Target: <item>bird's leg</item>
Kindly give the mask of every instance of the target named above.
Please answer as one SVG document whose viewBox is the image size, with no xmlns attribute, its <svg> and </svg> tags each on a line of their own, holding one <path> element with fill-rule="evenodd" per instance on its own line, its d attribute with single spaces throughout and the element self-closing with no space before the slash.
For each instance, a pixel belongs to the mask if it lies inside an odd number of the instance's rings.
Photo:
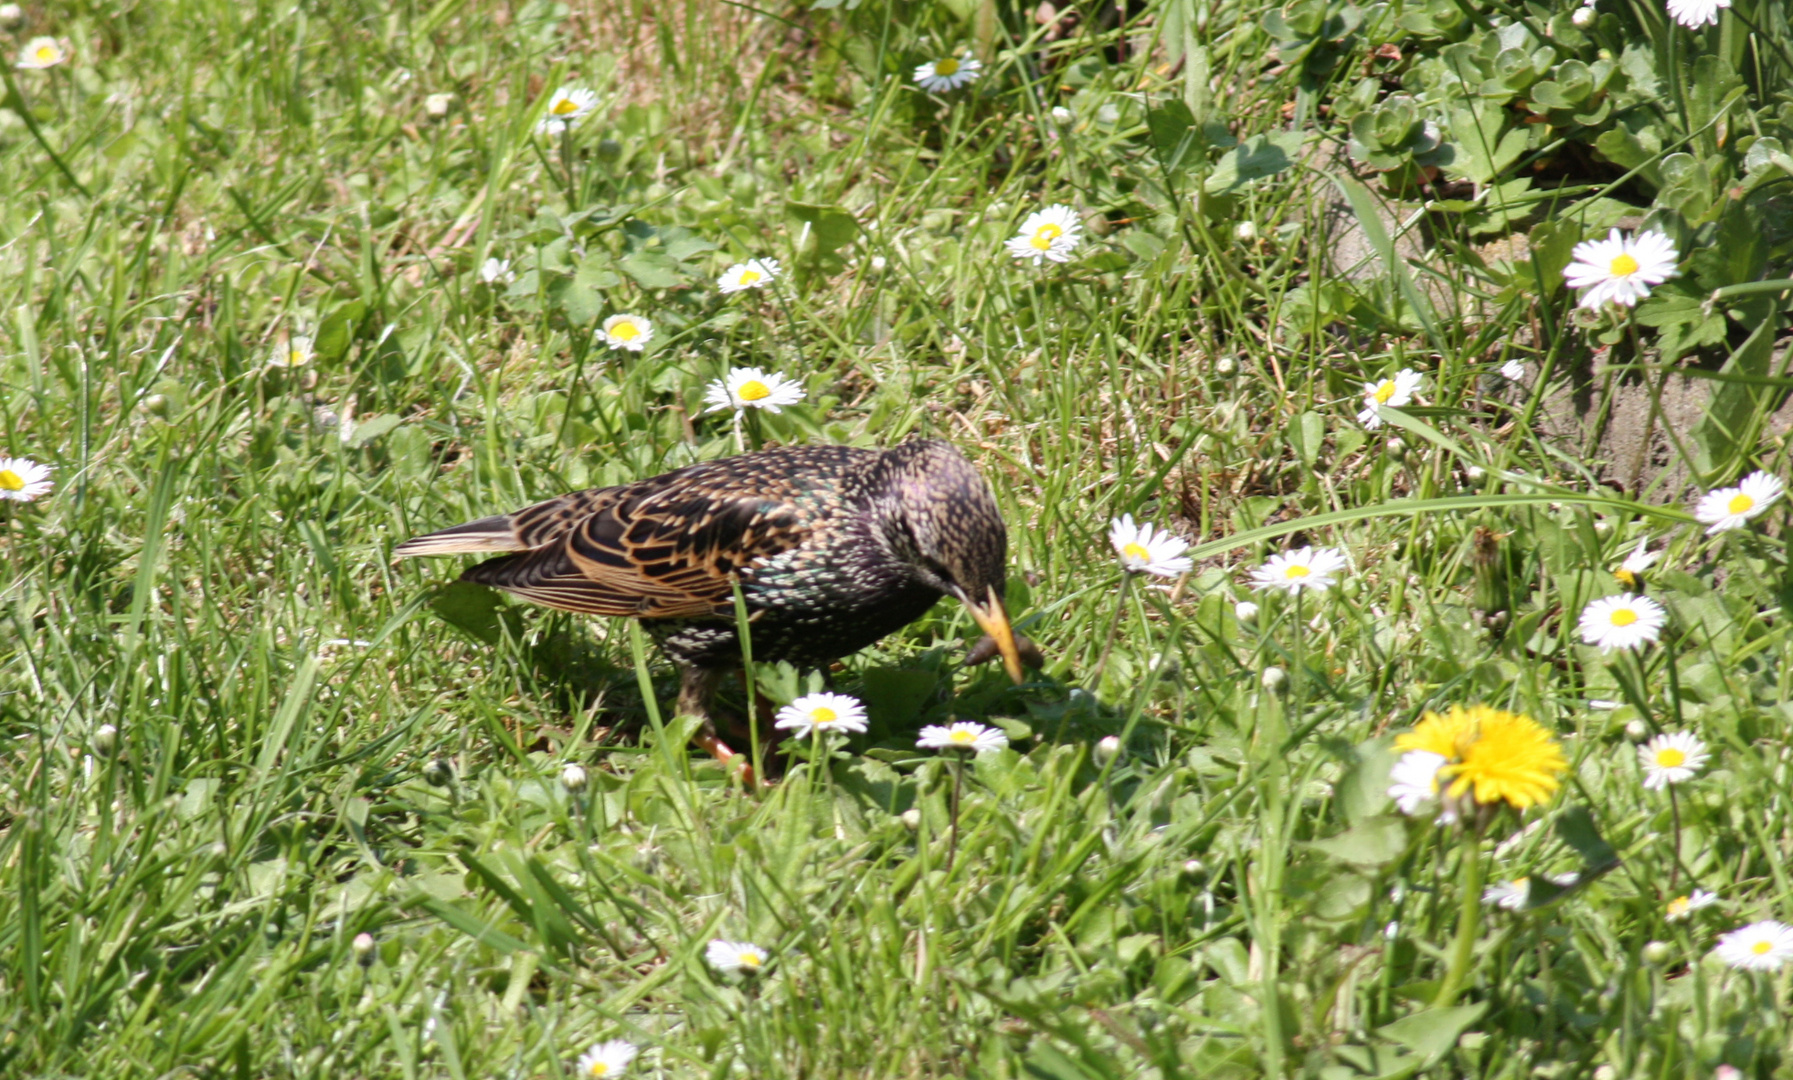
<svg viewBox="0 0 1793 1080">
<path fill-rule="evenodd" d="M 714 699 L 715 691 L 725 675 L 726 669 L 710 668 L 688 665 L 681 672 L 681 685 L 678 700 L 678 710 L 680 715 L 693 715 L 703 718 L 703 727 L 693 740 L 700 747 L 711 754 L 727 768 L 734 768 L 738 758 L 743 781 L 751 786 L 754 780 L 751 764 L 740 754 L 725 743 L 717 732 L 714 719 L 715 709 Z"/>
</svg>

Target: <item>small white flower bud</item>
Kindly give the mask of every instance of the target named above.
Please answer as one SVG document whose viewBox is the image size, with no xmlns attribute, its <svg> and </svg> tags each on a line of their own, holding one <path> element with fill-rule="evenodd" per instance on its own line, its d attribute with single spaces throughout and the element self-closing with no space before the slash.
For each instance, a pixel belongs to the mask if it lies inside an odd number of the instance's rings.
<svg viewBox="0 0 1793 1080">
<path fill-rule="evenodd" d="M 1119 756 L 1121 752 L 1121 742 L 1117 736 L 1111 735 L 1103 738 L 1097 743 L 1094 751 L 1096 760 L 1104 765 Z"/>
<path fill-rule="evenodd" d="M 911 831 L 915 831 L 919 829 L 922 819 L 921 810 L 912 807 L 901 814 L 900 819 L 905 827 Z"/>
<path fill-rule="evenodd" d="M 370 933 L 363 932 L 356 935 L 352 942 L 352 948 L 359 964 L 364 967 L 370 966 L 374 961 L 376 949 L 376 941 Z"/>
<path fill-rule="evenodd" d="M 0 4 L 0 27 L 9 29 L 14 28 L 22 24 L 24 20 L 24 14 L 21 5 L 14 3 Z"/>
<path fill-rule="evenodd" d="M 113 724 L 103 724 L 93 732 L 92 746 L 95 753 L 101 756 L 110 757 L 116 750 L 118 730 Z"/>
<path fill-rule="evenodd" d="M 156 416 L 165 416 L 168 411 L 168 400 L 164 394 L 153 394 L 145 397 L 141 403 L 144 410 Z"/>
<path fill-rule="evenodd" d="M 1650 735 L 1649 727 L 1640 718 L 1632 718 L 1625 726 L 1625 734 L 1628 740 L 1634 743 L 1644 742 Z"/>
<path fill-rule="evenodd" d="M 1593 7 L 1583 6 L 1571 14 L 1571 22 L 1575 27 L 1584 29 L 1591 26 L 1595 22 L 1597 14 Z"/>
<path fill-rule="evenodd" d="M 425 100 L 425 110 L 428 115 L 434 117 L 444 117 L 450 110 L 455 96 L 451 93 L 435 93 L 427 96 Z"/>
<path fill-rule="evenodd" d="M 1069 108 L 1062 106 L 1056 106 L 1051 109 L 1050 114 L 1053 120 L 1060 124 L 1070 124 L 1074 119 L 1074 114 Z"/>
<path fill-rule="evenodd" d="M 454 770 L 452 765 L 447 759 L 440 757 L 433 757 L 422 767 L 422 774 L 424 778 L 431 786 L 442 787 L 451 784 L 454 779 Z"/>
<path fill-rule="evenodd" d="M 1237 373 L 1238 367 L 1236 359 L 1231 356 L 1222 356 L 1215 361 L 1214 370 L 1217 375 L 1224 377 L 1231 377 Z"/>
<path fill-rule="evenodd" d="M 1260 610 L 1259 605 L 1254 602 L 1248 600 L 1238 602 L 1235 606 L 1235 615 L 1240 622 L 1246 624 L 1255 624 L 1258 618 Z"/>
<path fill-rule="evenodd" d="M 1249 243 L 1255 241 L 1258 236 L 1258 230 L 1256 224 L 1249 220 L 1238 222 L 1234 229 L 1234 238 L 1243 243 Z"/>
<path fill-rule="evenodd" d="M 1481 481 L 1485 477 L 1486 473 L 1482 467 L 1473 465 L 1469 465 L 1465 469 L 1466 478 L 1472 483 Z"/>
<path fill-rule="evenodd" d="M 1618 1076 L 1618 1072 L 1614 1066 L 1610 1064 L 1602 1064 L 1595 1069 L 1592 1074 L 1592 1080 L 1617 1080 Z"/>
<path fill-rule="evenodd" d="M 1282 668 L 1275 665 L 1265 668 L 1261 676 L 1261 684 L 1264 689 L 1274 692 L 1280 692 L 1287 682 L 1287 672 Z"/>
<path fill-rule="evenodd" d="M 1653 966 L 1661 966 L 1669 962 L 1673 957 L 1673 949 L 1668 943 L 1656 940 L 1646 944 L 1642 950 L 1642 958 L 1644 962 Z"/>
<path fill-rule="evenodd" d="M 569 792 L 576 793 L 582 790 L 586 786 L 588 777 L 585 769 L 577 763 L 569 763 L 562 771 L 560 778 L 562 784 Z"/>
<path fill-rule="evenodd" d="M 1206 876 L 1206 866 L 1200 859 L 1189 859 L 1183 864 L 1182 871 L 1184 875 L 1192 879 L 1200 879 Z"/>
</svg>

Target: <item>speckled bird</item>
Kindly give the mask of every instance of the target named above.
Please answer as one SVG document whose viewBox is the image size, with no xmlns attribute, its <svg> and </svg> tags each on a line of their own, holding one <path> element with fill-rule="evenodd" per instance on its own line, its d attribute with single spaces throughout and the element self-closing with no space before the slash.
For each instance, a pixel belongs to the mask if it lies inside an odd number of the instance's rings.
<svg viewBox="0 0 1793 1080">
<path fill-rule="evenodd" d="M 943 596 L 957 597 L 993 643 L 1012 679 L 1022 680 L 1021 655 L 1005 609 L 1006 529 L 990 488 L 969 460 L 945 441 L 913 440 L 883 451 L 839 446 L 780 448 L 702 463 L 625 485 L 581 491 L 406 541 L 395 549 L 395 557 L 501 553 L 466 570 L 461 579 L 508 591 L 549 607 L 593 615 L 638 617 L 682 670 L 679 709 L 711 721 L 711 698 L 722 679 L 741 664 L 732 582 L 739 580 L 750 620 L 753 658 L 816 668 L 859 650 L 921 617 Z M 724 761 L 734 755 L 709 725 L 699 742 Z"/>
</svg>

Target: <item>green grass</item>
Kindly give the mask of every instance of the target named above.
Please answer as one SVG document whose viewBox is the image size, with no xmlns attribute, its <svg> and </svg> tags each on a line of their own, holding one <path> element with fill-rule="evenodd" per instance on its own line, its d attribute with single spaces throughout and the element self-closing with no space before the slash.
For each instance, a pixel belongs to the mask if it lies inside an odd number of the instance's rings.
<svg viewBox="0 0 1793 1080">
<path fill-rule="evenodd" d="M 1277 130 L 1299 73 L 1274 67 L 1259 2 L 1151 5 L 1124 26 L 1098 11 L 1061 34 L 1005 7 L 868 3 L 854 12 L 718 4 L 87 3 L 32 7 L 5 49 L 41 33 L 73 42 L 71 64 L 11 74 L 0 159 L 0 440 L 57 470 L 51 497 L 1 505 L 0 1075 L 271 1077 L 563 1076 L 594 1041 L 640 1044 L 642 1074 L 675 1076 L 1632 1077 L 1786 1072 L 1788 975 L 1735 973 L 1706 958 L 1719 931 L 1793 913 L 1787 569 L 1779 506 L 1750 530 L 1707 539 L 1665 489 L 1642 502 L 1609 486 L 1585 444 L 1545 438 L 1539 410 L 1600 344 L 1571 326 L 1561 288 L 1513 285 L 1446 235 L 1430 262 L 1349 282 L 1328 274 L 1320 208 L 1340 197 L 1320 158 L 1200 197 L 1223 147 L 1168 161 L 1141 104 L 1180 101 L 1241 137 Z M 451 586 L 452 562 L 392 563 L 402 539 L 576 488 L 637 479 L 737 448 L 730 419 L 701 411 L 710 380 L 750 363 L 801 379 L 808 401 L 740 432 L 753 443 L 953 440 L 991 478 L 1011 530 L 1011 609 L 1049 661 L 1027 686 L 959 663 L 978 631 L 948 604 L 831 675 L 872 709 L 871 732 L 755 793 L 688 749 L 671 670 L 628 623 L 570 617 Z M 1559 734 L 1574 770 L 1551 805 L 1489 827 L 1490 877 L 1553 874 L 1600 862 L 1581 808 L 1623 862 L 1546 907 L 1484 913 L 1458 1011 L 1431 1006 L 1459 925 L 1459 835 L 1394 815 L 1384 792 L 1393 736 L 1429 709 L 1476 701 L 1529 713 Z M 1605 657 L 1578 641 L 1575 617 L 1639 537 L 1671 535 L 1648 587 L 1672 613 L 1663 647 Z M 1305 542 L 1346 548 L 1354 566 L 1335 591 L 1234 614 L 1261 557 Z M 1121 512 L 1175 528 L 1203 560 L 1185 582 L 1122 581 L 1104 534 Z M 913 747 L 916 728 L 951 716 L 1001 724 L 1016 741 L 967 767 L 952 866 L 949 767 Z M 1018 267 L 1000 249 L 1024 215 L 1058 201 L 1087 214 L 1087 242 L 1067 267 Z M 1639 786 L 1639 733 L 1686 728 L 1711 744 L 1715 761 L 1670 801 Z M 1411 365 L 1428 375 L 1423 402 L 1372 434 L 1355 422 L 1363 382 Z M 917 94 L 907 73 L 939 50 L 977 41 L 986 78 L 944 99 Z M 533 135 L 540 97 L 566 82 L 597 89 L 603 104 L 564 141 Z M 702 953 L 715 937 L 766 945 L 771 970 L 742 984 L 708 971 Z M 1736 460 L 1787 474 L 1762 396 L 1736 434 Z M 657 336 L 643 355 L 605 350 L 592 324 L 618 310 L 651 317 Z M 713 277 L 748 256 L 785 262 L 777 290 L 719 297 Z M 1723 897 L 1686 923 L 1664 920 L 1671 879 Z M 274 371 L 266 361 L 295 335 L 316 341 L 310 365 Z M 809 685 L 796 672 L 760 671 L 775 697 Z M 486 257 L 509 259 L 515 283 L 480 282 Z M 1528 363 L 1524 390 L 1491 375 L 1508 358 Z M 1608 362 L 1649 364 L 1622 335 Z M 558 782 L 569 762 L 589 770 L 582 792 Z"/>
</svg>

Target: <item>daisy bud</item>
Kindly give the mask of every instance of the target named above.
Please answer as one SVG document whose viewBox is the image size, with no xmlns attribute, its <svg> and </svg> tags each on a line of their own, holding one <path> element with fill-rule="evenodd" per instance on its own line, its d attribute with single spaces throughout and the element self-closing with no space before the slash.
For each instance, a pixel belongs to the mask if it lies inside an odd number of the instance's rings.
<svg viewBox="0 0 1793 1080">
<path fill-rule="evenodd" d="M 1616 1069 L 1610 1064 L 1602 1064 L 1593 1071 L 1592 1080 L 1617 1080 L 1618 1074 Z"/>
<path fill-rule="evenodd" d="M 1053 120 L 1060 124 L 1070 124 L 1074 119 L 1074 113 L 1069 108 L 1062 106 L 1056 106 L 1051 109 L 1050 114 Z"/>
<path fill-rule="evenodd" d="M 1470 465 L 1465 467 L 1465 477 L 1472 483 L 1478 483 L 1485 477 L 1486 473 L 1484 469 L 1478 466 Z"/>
<path fill-rule="evenodd" d="M 1234 229 L 1234 238 L 1243 243 L 1249 243 L 1255 241 L 1258 235 L 1258 229 L 1254 222 L 1247 220 L 1237 224 Z"/>
<path fill-rule="evenodd" d="M 1259 605 L 1250 601 L 1239 601 L 1234 608 L 1237 619 L 1242 623 L 1248 625 L 1256 623 L 1260 610 Z"/>
<path fill-rule="evenodd" d="M 433 757 L 422 767 L 422 774 L 424 778 L 431 786 L 440 787 L 446 786 L 452 783 L 454 779 L 454 770 L 452 765 L 447 759 L 440 757 Z"/>
<path fill-rule="evenodd" d="M 1625 725 L 1625 735 L 1628 740 L 1634 743 L 1640 743 L 1646 740 L 1650 734 L 1648 726 L 1639 718 L 1634 718 Z"/>
<path fill-rule="evenodd" d="M 1261 684 L 1265 690 L 1273 692 L 1280 692 L 1287 682 L 1287 673 L 1283 668 L 1276 666 L 1270 666 L 1265 669 L 1261 676 Z"/>
<path fill-rule="evenodd" d="M 1673 957 L 1673 949 L 1668 943 L 1658 940 L 1653 940 L 1643 947 L 1641 955 L 1644 962 L 1653 966 L 1661 966 L 1669 962 Z"/>
<path fill-rule="evenodd" d="M 1596 11 L 1590 7 L 1581 7 L 1571 14 L 1571 22 L 1575 27 L 1583 29 L 1592 26 L 1596 19 L 1597 15 Z"/>
<path fill-rule="evenodd" d="M 24 15 L 21 5 L 14 3 L 7 3 L 0 6 L 0 26 L 9 29 L 15 28 L 23 23 Z"/>
<path fill-rule="evenodd" d="M 352 948 L 359 964 L 363 967 L 371 966 L 375 958 L 376 942 L 371 933 L 363 932 L 356 935 L 352 941 Z"/>
<path fill-rule="evenodd" d="M 439 118 L 448 115 L 454 99 L 453 93 L 435 93 L 427 96 L 425 100 L 425 111 L 427 115 Z"/>
<path fill-rule="evenodd" d="M 1121 752 L 1121 742 L 1117 736 L 1111 735 L 1103 738 L 1095 746 L 1095 758 L 1100 763 L 1105 764 L 1118 757 Z"/>
<path fill-rule="evenodd" d="M 166 396 L 161 394 L 152 394 L 142 399 L 142 406 L 144 410 L 158 417 L 166 416 L 168 409 L 168 402 Z"/>
<path fill-rule="evenodd" d="M 110 724 L 104 724 L 95 730 L 92 741 L 93 750 L 96 754 L 106 757 L 111 757 L 116 748 L 117 740 L 117 728 Z"/>
<path fill-rule="evenodd" d="M 1397 438 L 1391 438 L 1385 442 L 1385 453 L 1391 459 L 1398 462 L 1404 462 L 1408 454 L 1408 447 L 1404 440 Z"/>
<path fill-rule="evenodd" d="M 1735 1066 L 1727 1064 L 1721 1064 L 1715 1068 L 1713 1074 L 1714 1080 L 1743 1080 L 1743 1072 Z"/>
<path fill-rule="evenodd" d="M 1214 370 L 1217 375 L 1230 378 L 1238 372 L 1238 365 L 1236 359 L 1231 356 L 1223 356 L 1215 361 Z"/>
<path fill-rule="evenodd" d="M 922 818 L 921 812 L 916 808 L 912 807 L 901 814 L 900 819 L 904 826 L 911 831 L 919 830 Z"/>
<path fill-rule="evenodd" d="M 1200 859 L 1190 859 L 1183 864 L 1182 873 L 1187 877 L 1193 880 L 1200 880 L 1206 876 L 1206 866 Z"/>
<path fill-rule="evenodd" d="M 571 793 L 576 793 L 582 790 L 587 784 L 587 774 L 585 769 L 576 763 L 569 763 L 563 770 L 560 777 L 562 785 Z"/>
</svg>

